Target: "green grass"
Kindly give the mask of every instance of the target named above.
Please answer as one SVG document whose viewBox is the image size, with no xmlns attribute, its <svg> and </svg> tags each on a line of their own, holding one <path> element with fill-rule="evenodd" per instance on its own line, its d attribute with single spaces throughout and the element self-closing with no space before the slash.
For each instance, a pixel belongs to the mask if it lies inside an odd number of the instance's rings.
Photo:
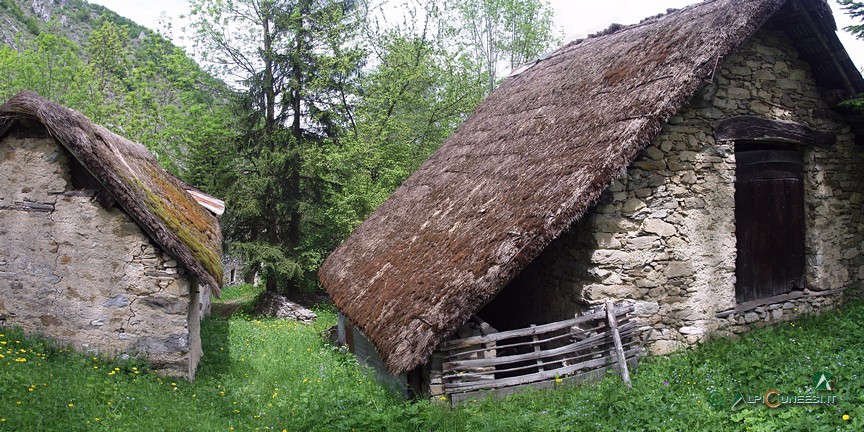
<svg viewBox="0 0 864 432">
<path fill-rule="evenodd" d="M 596 385 L 527 392 L 501 400 L 487 399 L 452 408 L 429 402 L 406 403 L 374 382 L 356 363 L 351 355 L 343 354 L 326 343 L 321 334 L 337 320 L 332 310 L 318 308 L 319 321 L 309 326 L 277 320 L 259 320 L 246 316 L 206 320 L 202 327 L 205 354 L 194 383 L 157 377 L 140 364 L 111 362 L 64 351 L 10 329 L 0 330 L 0 431 L 86 430 L 91 431 L 181 430 L 204 431 L 237 430 L 423 431 L 427 430 L 476 431 L 683 430 L 864 430 L 864 303 L 855 302 L 836 312 L 754 332 L 738 341 L 722 340 L 707 343 L 699 349 L 677 355 L 646 359 L 633 374 L 633 388 L 629 390 L 612 374 Z M 769 389 L 804 395 L 811 392 L 813 372 L 831 371 L 836 382 L 837 405 L 730 408 L 735 392 L 762 394 Z"/>
<path fill-rule="evenodd" d="M 237 285 L 225 287 L 222 290 L 220 299 L 213 299 L 213 303 L 223 303 L 238 300 L 253 300 L 264 291 L 264 287 L 248 284 L 243 284 L 241 285 Z"/>
</svg>

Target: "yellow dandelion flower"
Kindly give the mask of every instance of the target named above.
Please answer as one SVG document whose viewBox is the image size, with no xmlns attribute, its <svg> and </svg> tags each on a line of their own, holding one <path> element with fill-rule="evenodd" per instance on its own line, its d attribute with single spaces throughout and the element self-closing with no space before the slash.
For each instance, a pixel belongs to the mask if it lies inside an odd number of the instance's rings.
<svg viewBox="0 0 864 432">
<path fill-rule="evenodd" d="M 442 401 L 447 401 L 447 400 L 446 396 L 441 396 L 440 399 Z"/>
<path fill-rule="evenodd" d="M 842 417 L 843 420 L 845 421 L 849 421 L 851 418 L 849 414 L 844 414 Z"/>
<path fill-rule="evenodd" d="M 171 386 L 176 386 L 177 385 L 174 381 L 173 383 L 172 381 Z"/>
<path fill-rule="evenodd" d="M 99 417 L 95 417 L 94 420 L 94 421 L 99 422 L 101 419 Z"/>
<path fill-rule="evenodd" d="M 559 377 L 556 377 L 555 380 L 556 383 L 562 383 L 563 381 L 564 380 Z"/>
<path fill-rule="evenodd" d="M 222 396 L 224 396 L 225 395 L 224 391 L 220 391 L 219 395 Z"/>
<path fill-rule="evenodd" d="M 0 418 L 0 423 L 6 422 L 6 419 L 4 418 Z"/>
<path fill-rule="evenodd" d="M 233 427 L 229 427 L 229 431 L 230 430 L 232 431 L 236 429 L 232 426 Z"/>
<path fill-rule="evenodd" d="M 73 403 L 69 403 L 67 406 L 71 408 L 75 406 L 74 405 Z"/>
</svg>

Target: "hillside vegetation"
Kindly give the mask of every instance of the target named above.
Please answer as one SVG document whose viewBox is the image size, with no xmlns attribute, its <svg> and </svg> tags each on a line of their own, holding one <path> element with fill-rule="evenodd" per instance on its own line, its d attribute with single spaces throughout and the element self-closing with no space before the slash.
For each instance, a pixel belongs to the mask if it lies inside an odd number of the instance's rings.
<svg viewBox="0 0 864 432">
<path fill-rule="evenodd" d="M 77 110 L 117 133 L 147 146 L 166 168 L 193 183 L 202 183 L 199 174 L 206 164 L 199 159 L 217 134 L 222 140 L 228 128 L 227 102 L 228 88 L 220 81 L 207 74 L 181 49 L 157 33 L 136 24 L 103 7 L 78 0 L 0 0 L 0 73 L 4 78 L 0 83 L 0 100 L 5 100 L 22 90 L 33 90 L 48 99 Z"/>
<path fill-rule="evenodd" d="M 70 352 L 27 337 L 12 329 L 0 329 L 0 431 L 86 430 L 125 431 L 143 430 L 236 431 L 469 431 L 689 431 L 862 430 L 864 419 L 864 305 L 860 300 L 830 313 L 755 331 L 740 340 L 716 340 L 684 354 L 645 359 L 633 374 L 633 388 L 628 390 L 614 373 L 596 385 L 521 393 L 502 400 L 486 399 L 451 408 L 446 401 L 406 402 L 378 384 L 350 355 L 329 344 L 324 333 L 337 319 L 329 307 L 318 307 L 319 320 L 313 325 L 270 319 L 255 319 L 241 313 L 224 319 L 211 317 L 203 324 L 204 357 L 194 384 L 155 376 L 140 363 L 120 362 Z M 761 403 L 733 405 L 737 394 L 760 395 L 773 388 L 784 395 L 834 395 L 836 403 L 820 405 L 787 405 L 772 409 Z M 827 372 L 833 375 L 832 392 L 814 391 L 813 373 Z M 225 289 L 229 297 L 233 289 L 250 297 L 256 293 L 247 287 Z"/>
</svg>

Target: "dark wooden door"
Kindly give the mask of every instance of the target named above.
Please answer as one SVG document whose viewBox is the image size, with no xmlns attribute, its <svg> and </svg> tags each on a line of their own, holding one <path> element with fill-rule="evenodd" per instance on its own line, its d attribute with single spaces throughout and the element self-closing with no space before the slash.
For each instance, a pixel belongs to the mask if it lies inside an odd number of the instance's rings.
<svg viewBox="0 0 864 432">
<path fill-rule="evenodd" d="M 735 206 L 737 249 L 736 272 L 736 301 L 743 302 L 783 294 L 795 289 L 803 289 L 805 280 L 803 174 L 803 163 L 799 152 L 786 150 L 753 150 L 737 152 Z"/>
</svg>

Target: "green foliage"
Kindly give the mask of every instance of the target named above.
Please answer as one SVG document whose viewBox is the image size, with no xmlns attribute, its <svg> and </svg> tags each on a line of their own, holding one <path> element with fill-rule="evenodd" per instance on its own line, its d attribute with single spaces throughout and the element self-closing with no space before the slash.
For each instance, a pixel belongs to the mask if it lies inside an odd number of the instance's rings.
<svg viewBox="0 0 864 432">
<path fill-rule="evenodd" d="M 333 310 L 319 308 L 317 323 L 308 326 L 286 321 L 236 316 L 225 320 L 209 318 L 201 324 L 204 354 L 195 383 L 163 378 L 145 371 L 142 365 L 73 354 L 9 329 L 0 330 L 0 430 L 30 431 L 53 430 L 240 430 L 353 430 L 529 431 L 754 430 L 806 430 L 810 431 L 861 430 L 864 425 L 864 347 L 864 303 L 858 301 L 836 312 L 752 332 L 740 340 L 714 340 L 695 350 L 670 356 L 646 358 L 632 374 L 633 388 L 628 390 L 614 373 L 594 385 L 522 392 L 502 400 L 482 399 L 452 409 L 429 401 L 406 402 L 374 382 L 350 354 L 343 353 L 326 342 L 321 334 L 337 321 Z M 796 405 L 770 409 L 763 404 L 732 408 L 735 392 L 762 394 L 769 389 L 800 395 L 811 393 L 813 372 L 833 372 L 838 403 L 830 405 Z M 237 288 L 239 298 L 256 295 L 252 287 L 226 288 L 226 296 Z"/>
<path fill-rule="evenodd" d="M 837 2 L 846 13 L 851 17 L 859 21 L 864 20 L 864 2 L 849 0 L 837 0 Z M 860 39 L 864 38 L 864 25 L 859 24 L 846 27 L 843 29 L 851 33 L 856 37 Z"/>
<path fill-rule="evenodd" d="M 245 261 L 258 266 L 269 290 L 318 287 L 315 272 L 323 257 L 339 240 L 320 235 L 318 229 L 327 223 L 322 214 L 329 196 L 328 173 L 334 167 L 320 163 L 320 155 L 328 151 L 351 122 L 347 98 L 352 94 L 363 54 L 354 39 L 360 12 L 351 1 L 281 1 L 247 0 L 232 2 L 211 2 L 199 0 L 191 2 L 193 22 L 204 59 L 218 72 L 236 79 L 240 88 L 233 96 L 238 133 L 233 140 L 231 168 L 221 179 L 224 183 L 227 208 L 223 227 L 234 253 L 240 254 Z"/>
<path fill-rule="evenodd" d="M 324 163 L 337 168 L 331 179 L 336 186 L 326 215 L 328 223 L 324 224 L 332 237 L 343 238 L 387 198 L 422 162 L 428 158 L 477 106 L 497 82 L 502 66 L 519 64 L 544 52 L 554 43 L 551 33 L 551 10 L 546 3 L 530 0 L 451 2 L 440 0 L 430 0 L 411 6 L 403 5 L 403 21 L 396 25 L 380 25 L 373 19 L 366 30 L 370 54 L 368 63 L 374 66 L 365 70 L 352 119 L 355 126 L 350 133 L 341 137 L 339 148 L 323 156 Z"/>
<path fill-rule="evenodd" d="M 221 297 L 218 299 L 214 299 L 214 302 L 221 303 L 229 302 L 240 299 L 243 300 L 253 300 L 263 292 L 263 287 L 250 284 L 243 284 L 226 287 L 223 287 Z"/>
<path fill-rule="evenodd" d="M 87 99 L 85 67 L 78 58 L 76 45 L 67 39 L 48 33 L 42 33 L 31 42 L 22 42 L 22 46 L 18 51 L 6 46 L 0 47 L 0 74 L 5 77 L 0 83 L 0 97 L 5 99 L 24 89 L 34 90 L 45 97 L 65 104 L 76 105 L 84 103 Z"/>
<path fill-rule="evenodd" d="M 453 0 L 446 3 L 448 9 L 456 11 L 450 31 L 463 51 L 467 62 L 485 82 L 486 94 L 490 93 L 497 84 L 502 66 L 512 69 L 543 54 L 556 43 L 552 37 L 553 11 L 547 2 L 540 0 Z"/>
<path fill-rule="evenodd" d="M 32 90 L 50 100 L 80 111 L 96 122 L 131 140 L 142 143 L 152 151 L 163 166 L 206 191 L 217 193 L 220 183 L 212 177 L 224 169 L 225 147 L 223 143 L 230 132 L 229 118 L 222 94 L 227 90 L 219 81 L 207 75 L 183 51 L 152 31 L 148 31 L 131 43 L 130 34 L 142 28 L 119 24 L 107 14 L 99 18 L 83 49 L 70 40 L 55 33 L 57 26 L 51 26 L 33 39 L 20 39 L 16 50 L 7 46 L 0 47 L 0 71 L 5 79 L 0 82 L 0 99 L 6 100 L 21 90 Z"/>
<path fill-rule="evenodd" d="M 378 65 L 367 71 L 362 80 L 363 93 L 355 106 L 354 115 L 356 127 L 342 139 L 338 150 L 325 156 L 327 163 L 340 168 L 333 181 L 339 185 L 328 214 L 331 228 L 339 238 L 345 236 L 386 199 L 392 191 L 430 155 L 476 107 L 483 97 L 483 84 L 475 73 L 462 67 L 459 54 L 448 50 L 443 17 L 433 3 L 420 13 L 413 11 L 411 15 L 421 15 L 423 19 L 384 29 L 370 29 L 370 42 L 373 46 L 371 62 Z"/>
<path fill-rule="evenodd" d="M 11 14 L 15 19 L 24 24 L 28 31 L 28 32 L 37 37 L 40 33 L 40 27 L 38 22 L 34 16 L 25 14 L 23 10 L 15 0 L 0 0 L 0 6 Z"/>
<path fill-rule="evenodd" d="M 846 13 L 851 17 L 859 21 L 864 20 L 864 2 L 849 0 L 837 0 L 837 2 Z M 864 95 L 858 95 L 860 97 L 844 101 L 841 105 L 860 111 L 864 110 Z M 861 24 L 846 26 L 844 30 L 850 33 L 859 39 L 864 39 L 864 25 Z"/>
</svg>

